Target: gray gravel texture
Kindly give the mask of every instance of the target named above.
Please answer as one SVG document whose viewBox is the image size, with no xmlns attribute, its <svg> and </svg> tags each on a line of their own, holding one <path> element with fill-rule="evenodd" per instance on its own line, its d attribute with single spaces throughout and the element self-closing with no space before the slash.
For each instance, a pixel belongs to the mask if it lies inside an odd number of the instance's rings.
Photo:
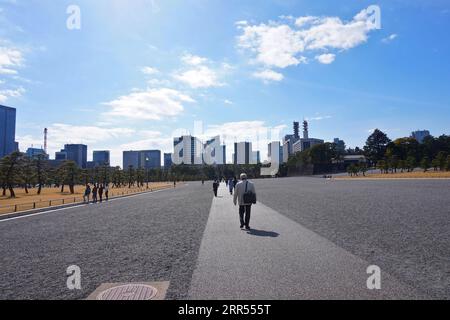
<svg viewBox="0 0 450 320">
<path fill-rule="evenodd" d="M 329 180 L 318 178 L 301 178 L 269 179 L 255 181 L 259 201 L 299 223 L 359 257 L 379 266 L 400 280 L 430 297 L 438 299 L 450 299 L 450 180 L 377 180 L 365 181 Z"/>
<path fill-rule="evenodd" d="M 84 299 L 103 283 L 170 281 L 170 285 L 167 295 L 167 299 L 182 299 L 186 297 L 198 254 L 200 244 L 211 206 L 212 194 L 207 186 L 202 187 L 199 183 L 190 183 L 189 185 L 174 189 L 117 200 L 99 205 L 90 205 L 37 216 L 8 221 L 0 222 L 0 299 Z M 76 265 L 81 268 L 82 290 L 69 291 L 66 284 L 67 277 L 66 270 L 69 265 Z"/>
</svg>

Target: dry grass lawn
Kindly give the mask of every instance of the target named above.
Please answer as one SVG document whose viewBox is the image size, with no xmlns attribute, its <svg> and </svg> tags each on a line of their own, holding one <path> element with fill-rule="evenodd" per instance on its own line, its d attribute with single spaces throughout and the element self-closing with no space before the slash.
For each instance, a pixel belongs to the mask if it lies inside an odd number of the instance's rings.
<svg viewBox="0 0 450 320">
<path fill-rule="evenodd" d="M 431 170 L 426 172 L 421 171 L 409 172 L 402 172 L 404 173 L 399 172 L 392 174 L 391 173 L 387 174 L 366 174 L 365 178 L 361 173 L 357 176 L 349 177 L 351 176 L 347 176 L 337 177 L 340 179 L 409 179 L 407 178 L 414 179 L 425 179 L 436 178 L 434 179 L 450 178 L 450 171 L 435 171 Z"/>
<path fill-rule="evenodd" d="M 7 190 L 6 196 L 0 196 L 0 214 L 10 213 L 15 211 L 15 207 L 17 204 L 17 211 L 23 211 L 38 208 L 44 208 L 50 205 L 52 206 L 73 203 L 82 202 L 85 186 L 75 186 L 75 194 L 70 194 L 68 186 L 65 186 L 65 192 L 61 193 L 59 188 L 46 188 L 42 189 L 41 195 L 37 195 L 37 189 L 29 189 L 29 194 L 26 194 L 24 189 L 19 188 L 15 189 L 16 197 L 13 199 L 9 198 L 9 191 Z M 130 189 L 126 187 L 122 188 L 110 188 L 109 193 L 110 198 L 123 195 L 149 191 L 145 186 L 142 188 L 135 187 Z M 169 187 L 173 187 L 173 183 L 149 183 L 149 189 L 153 190 L 157 190 Z"/>
</svg>

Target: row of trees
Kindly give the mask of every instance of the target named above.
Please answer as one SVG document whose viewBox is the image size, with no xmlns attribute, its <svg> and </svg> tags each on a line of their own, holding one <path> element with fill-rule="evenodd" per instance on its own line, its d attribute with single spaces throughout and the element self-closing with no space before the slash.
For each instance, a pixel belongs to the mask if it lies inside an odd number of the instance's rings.
<svg viewBox="0 0 450 320">
<path fill-rule="evenodd" d="M 15 152 L 3 158 L 0 162 L 0 185 L 2 188 L 2 195 L 5 196 L 8 189 L 10 197 L 15 198 L 14 188 L 22 187 L 28 195 L 30 186 L 36 190 L 36 194 L 41 194 L 43 187 L 59 187 L 61 192 L 64 192 L 67 185 L 71 194 L 75 194 L 75 185 L 96 184 L 112 184 L 113 189 L 126 186 L 130 188 L 136 186 L 141 187 L 153 181 L 166 181 L 170 179 L 168 173 L 160 170 L 153 170 L 135 169 L 131 167 L 126 170 L 121 170 L 118 166 L 117 168 L 105 166 L 92 169 L 80 169 L 74 161 L 64 161 L 59 167 L 55 168 L 49 166 L 49 162 L 45 157 L 41 155 L 31 158 L 20 152 Z"/>
<path fill-rule="evenodd" d="M 450 136 L 443 135 L 439 137 L 428 136 L 424 139 L 423 143 L 419 143 L 416 139 L 409 137 L 401 138 L 391 141 L 386 134 L 377 129 L 368 137 L 364 150 L 364 154 L 369 161 L 370 165 L 379 169 L 385 173 L 394 173 L 400 170 L 409 172 L 420 166 L 425 172 L 432 168 L 435 170 L 450 170 Z"/>
<path fill-rule="evenodd" d="M 0 182 L 3 197 L 9 190 L 9 197 L 15 198 L 14 188 L 22 187 L 28 195 L 30 186 L 36 190 L 37 194 L 41 194 L 43 187 L 57 187 L 63 193 L 68 186 L 70 194 L 75 194 L 75 185 L 98 184 L 108 184 L 114 188 L 129 187 L 148 187 L 150 182 L 178 181 L 211 180 L 224 177 L 228 178 L 237 176 L 244 171 L 252 178 L 259 177 L 261 165 L 235 165 L 201 166 L 180 165 L 171 167 L 170 170 L 134 168 L 132 166 L 123 170 L 119 167 L 104 166 L 91 169 L 80 169 L 74 161 L 65 161 L 57 168 L 52 168 L 44 156 L 38 156 L 31 159 L 21 152 L 15 152 L 0 160 Z"/>
<path fill-rule="evenodd" d="M 282 175 L 288 175 L 293 172 L 302 174 L 322 173 L 335 171 L 346 170 L 353 175 L 360 173 L 359 169 L 365 170 L 363 174 L 371 167 L 378 168 L 384 173 L 402 171 L 411 171 L 418 167 L 422 168 L 426 171 L 433 167 L 436 170 L 449 170 L 450 162 L 450 136 L 443 135 L 437 138 L 430 136 L 424 139 L 423 143 L 419 143 L 416 139 L 409 137 L 401 138 L 391 141 L 386 134 L 377 129 L 368 137 L 365 147 L 361 149 L 359 148 L 343 150 L 333 143 L 327 143 L 316 145 L 309 149 L 295 154 L 289 157 L 287 164 L 283 165 L 281 171 Z M 352 165 L 344 165 L 343 160 L 346 155 L 364 155 L 367 160 L 367 164 Z"/>
</svg>

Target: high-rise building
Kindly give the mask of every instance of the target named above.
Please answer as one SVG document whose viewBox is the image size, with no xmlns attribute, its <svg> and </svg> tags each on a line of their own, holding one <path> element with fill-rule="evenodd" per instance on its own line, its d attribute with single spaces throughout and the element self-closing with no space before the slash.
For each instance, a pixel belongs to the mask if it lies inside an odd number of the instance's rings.
<svg viewBox="0 0 450 320">
<path fill-rule="evenodd" d="M 66 154 L 66 160 L 74 161 L 78 166 L 79 167 L 83 169 L 87 168 L 87 145 L 79 144 L 66 144 L 63 150 L 61 150 L 61 153 L 65 152 Z"/>
<path fill-rule="evenodd" d="M 43 159 L 48 159 L 48 156 L 43 149 L 39 148 L 28 148 L 26 152 L 26 155 L 30 158 L 37 158 L 37 157 L 42 155 L 45 158 Z"/>
<path fill-rule="evenodd" d="M 300 138 L 299 133 L 299 122 L 294 122 L 293 129 L 294 127 L 294 137 L 295 139 L 299 139 Z"/>
<path fill-rule="evenodd" d="M 277 159 L 279 163 L 283 162 L 283 146 L 281 146 L 279 141 L 277 142 L 273 142 L 268 144 L 268 157 L 271 162 L 272 160 L 272 149 L 275 148 L 274 152 L 277 152 L 278 150 L 278 159 Z"/>
<path fill-rule="evenodd" d="M 336 151 L 342 154 L 345 153 L 346 149 L 346 145 L 344 141 L 339 139 L 340 138 L 336 138 L 334 139 L 334 143 L 336 146 Z"/>
<path fill-rule="evenodd" d="M 415 139 L 420 143 L 424 143 L 423 142 L 426 137 L 430 136 L 430 131 L 426 130 L 420 130 L 412 132 L 411 137 Z"/>
<path fill-rule="evenodd" d="M 104 151 L 93 151 L 93 161 L 94 167 L 103 166 L 110 166 L 110 151 L 106 150 L 102 150 Z"/>
<path fill-rule="evenodd" d="M 211 164 L 219 165 L 226 164 L 226 147 L 225 145 L 221 145 L 220 136 L 217 136 L 207 141 L 204 145 L 204 152 L 205 150 L 204 159 L 204 163 Z M 207 163 L 209 161 L 212 163 Z"/>
<path fill-rule="evenodd" d="M 252 164 L 255 162 L 254 155 L 252 149 L 252 143 L 250 142 L 240 142 L 234 144 L 234 146 L 233 163 L 241 165 Z"/>
<path fill-rule="evenodd" d="M 170 153 L 164 153 L 164 170 L 165 168 L 167 170 L 171 168 L 173 163 L 172 162 L 172 154 Z"/>
<path fill-rule="evenodd" d="M 294 143 L 292 147 L 292 151 L 294 154 L 298 152 L 302 152 L 309 149 L 315 145 L 322 144 L 325 142 L 321 139 L 309 138 L 309 134 L 308 123 L 307 121 L 304 121 L 303 126 L 304 126 L 303 137 Z"/>
<path fill-rule="evenodd" d="M 15 151 L 18 151 L 18 145 L 15 141 L 16 117 L 16 109 L 14 108 L 4 106 L 0 105 L 0 158 L 10 154 Z"/>
<path fill-rule="evenodd" d="M 137 168 L 139 168 L 139 151 L 123 151 L 123 169 L 126 170 L 130 167 Z"/>
<path fill-rule="evenodd" d="M 203 154 L 202 152 L 203 146 L 201 141 L 195 137 L 188 135 L 176 138 L 174 138 L 174 152 L 172 158 L 173 164 L 199 165 L 203 164 Z"/>
<path fill-rule="evenodd" d="M 68 160 L 68 158 L 67 151 L 66 153 L 63 149 L 62 151 L 58 152 L 55 153 L 55 160 L 59 161 L 63 161 Z"/>
<path fill-rule="evenodd" d="M 126 170 L 131 166 L 135 169 L 141 168 L 144 169 L 157 169 L 161 168 L 161 150 L 142 150 L 140 151 L 123 151 L 123 169 Z"/>
<path fill-rule="evenodd" d="M 161 151 L 159 150 L 143 150 L 145 151 L 140 151 L 140 162 L 139 166 L 140 168 L 149 169 L 160 169 L 161 167 Z"/>
</svg>

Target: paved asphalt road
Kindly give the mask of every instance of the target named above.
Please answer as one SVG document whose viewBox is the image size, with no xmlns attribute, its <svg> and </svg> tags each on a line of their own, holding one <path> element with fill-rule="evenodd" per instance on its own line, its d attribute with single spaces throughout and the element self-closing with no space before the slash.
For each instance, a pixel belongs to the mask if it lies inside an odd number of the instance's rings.
<svg viewBox="0 0 450 320">
<path fill-rule="evenodd" d="M 425 298 L 413 289 L 403 284 L 383 270 L 381 272 L 381 290 L 368 290 L 367 285 L 369 263 L 357 257 L 297 223 L 260 203 L 252 208 L 253 214 L 251 225 L 254 229 L 249 232 L 240 229 L 237 208 L 233 206 L 232 199 L 223 186 L 219 191 L 219 197 L 214 199 L 200 250 L 197 267 L 194 273 L 189 294 L 190 299 L 218 299 L 222 300 L 237 299 L 255 299 L 259 300 L 278 299 L 413 299 Z"/>
<path fill-rule="evenodd" d="M 286 178 L 255 181 L 260 205 L 255 207 L 252 225 L 256 230 L 250 234 L 239 230 L 236 209 L 230 206 L 231 199 L 221 198 L 213 200 L 211 186 L 194 183 L 175 189 L 116 200 L 106 204 L 77 207 L 14 220 L 0 221 L 0 299 L 84 299 L 102 283 L 170 281 L 167 299 L 215 297 L 256 298 L 255 293 L 262 292 L 261 297 L 303 298 L 358 297 L 371 298 L 366 290 L 361 291 L 362 270 L 368 264 L 376 264 L 383 270 L 385 291 L 381 294 L 390 298 L 425 297 L 450 299 L 450 181 L 413 180 L 391 181 L 341 181 L 316 178 Z M 69 291 L 66 287 L 66 267 L 74 264 L 81 267 L 83 291 Z M 348 270 L 357 270 L 355 275 Z"/>
<path fill-rule="evenodd" d="M 186 297 L 199 248 L 211 205 L 212 192 L 205 192 L 206 188 L 197 183 L 170 190 L 128 198 L 120 199 L 99 205 L 90 205 L 8 221 L 0 221 L 0 299 L 84 299 L 102 283 L 170 281 L 167 299 L 177 299 Z M 69 291 L 66 286 L 66 268 L 73 264 L 81 267 L 82 281 L 82 291 Z"/>
<path fill-rule="evenodd" d="M 367 181 L 329 180 L 318 178 L 288 178 L 284 179 L 257 180 L 256 186 L 260 201 L 266 205 L 334 243 L 338 246 L 367 261 L 379 266 L 403 282 L 418 289 L 431 298 L 450 299 L 450 180 L 399 180 L 385 181 L 375 180 Z"/>
</svg>

